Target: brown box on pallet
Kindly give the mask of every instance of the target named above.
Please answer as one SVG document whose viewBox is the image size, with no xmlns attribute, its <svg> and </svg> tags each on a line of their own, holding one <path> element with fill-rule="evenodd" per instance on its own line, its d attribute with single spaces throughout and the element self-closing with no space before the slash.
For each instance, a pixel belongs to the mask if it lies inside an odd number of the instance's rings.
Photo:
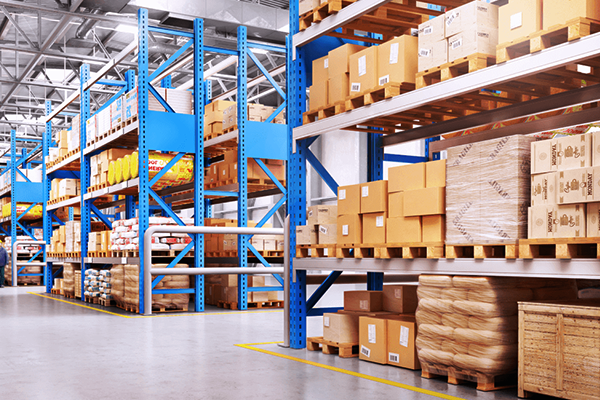
<svg viewBox="0 0 600 400">
<path fill-rule="evenodd" d="M 446 187 L 446 160 L 429 161 L 425 163 L 426 173 L 425 186 L 426 188 L 439 187 Z"/>
<path fill-rule="evenodd" d="M 264 250 L 267 251 L 276 251 L 277 249 L 277 244 L 276 246 L 277 240 L 275 239 L 264 239 Z"/>
<path fill-rule="evenodd" d="M 448 62 L 452 62 L 459 59 L 478 53 L 485 55 L 490 55 L 495 56 L 498 43 L 498 34 L 496 28 L 482 27 L 474 25 L 470 28 L 454 35 L 448 38 Z"/>
<path fill-rule="evenodd" d="M 318 237 L 318 244 L 337 244 L 337 224 L 319 224 L 317 233 Z"/>
<path fill-rule="evenodd" d="M 418 163 L 414 164 L 410 164 L 394 167 L 388 169 L 388 192 L 391 193 L 417 189 L 421 189 L 426 187 L 426 163 Z"/>
<path fill-rule="evenodd" d="M 356 245 L 362 243 L 362 220 L 361 215 L 355 214 L 350 214 L 346 215 L 339 215 L 337 221 L 337 245 Z"/>
<path fill-rule="evenodd" d="M 543 15 L 542 19 L 543 25 L 543 29 L 547 30 L 557 25 L 562 25 L 572 19 L 581 17 L 593 19 L 597 21 L 600 20 L 600 2 L 597 0 L 543 0 Z"/>
<path fill-rule="evenodd" d="M 445 31 L 445 17 L 443 14 L 439 16 L 421 23 L 418 27 L 418 43 L 419 47 L 423 45 L 429 44 L 443 40 L 446 38 Z"/>
<path fill-rule="evenodd" d="M 448 62 L 448 39 L 444 39 L 439 41 L 430 43 L 419 44 L 418 55 L 418 72 L 422 72 L 442 65 Z"/>
<path fill-rule="evenodd" d="M 345 73 L 340 73 L 342 74 L 337 74 L 329 78 L 328 101 L 328 105 L 332 105 L 339 102 L 343 102 L 349 95 L 349 74 Z"/>
<path fill-rule="evenodd" d="M 382 311 L 383 303 L 383 292 L 379 291 L 358 290 L 354 291 L 344 291 L 344 310 L 351 311 L 371 312 Z"/>
<path fill-rule="evenodd" d="M 365 244 L 381 244 L 386 242 L 386 226 L 387 214 L 384 212 L 377 213 L 370 213 L 362 215 L 362 227 L 363 225 L 362 242 Z"/>
<path fill-rule="evenodd" d="M 403 203 L 404 201 L 404 192 L 397 192 L 388 194 L 388 218 L 397 218 L 404 217 Z"/>
<path fill-rule="evenodd" d="M 356 184 L 358 185 L 342 186 L 338 187 L 338 215 L 344 215 L 359 214 L 361 211 L 361 184 Z"/>
<path fill-rule="evenodd" d="M 351 55 L 349 59 L 350 73 L 350 96 L 373 89 L 378 85 L 378 69 L 377 65 L 378 53 L 378 46 L 372 46 Z"/>
<path fill-rule="evenodd" d="M 542 0 L 509 0 L 509 3 L 499 8 L 498 24 L 499 28 L 499 43 L 502 44 L 521 38 L 525 37 L 542 29 Z"/>
<path fill-rule="evenodd" d="M 377 50 L 378 56 L 377 66 L 378 70 L 378 85 L 381 86 L 391 82 L 394 83 L 415 83 L 415 76 L 418 68 L 416 55 L 418 51 L 418 41 L 417 37 L 407 35 L 403 35 L 379 45 Z"/>
<path fill-rule="evenodd" d="M 339 343 L 358 343 L 359 339 L 359 334 L 358 330 L 359 324 L 359 315 L 353 314 L 329 313 L 325 313 L 323 316 L 323 339 L 329 341 Z"/>
<path fill-rule="evenodd" d="M 453 9 L 445 13 L 445 37 L 449 38 L 459 33 L 471 30 L 474 27 L 498 29 L 498 5 L 490 4 L 483 0 L 477 0 Z"/>
<path fill-rule="evenodd" d="M 413 243 L 422 241 L 422 232 L 421 217 L 409 217 L 389 218 L 387 222 L 386 237 L 386 243 Z"/>
<path fill-rule="evenodd" d="M 361 204 L 360 213 L 366 213 L 387 212 L 388 204 L 388 181 L 376 181 L 365 183 L 360 185 L 361 189 Z"/>
<path fill-rule="evenodd" d="M 311 235 L 310 237 L 311 226 L 306 225 L 304 226 L 297 226 L 296 229 L 296 244 L 299 245 L 310 245 L 311 243 Z"/>
<path fill-rule="evenodd" d="M 406 191 L 404 201 L 404 215 L 408 217 L 413 216 L 440 215 L 445 213 L 445 188 L 433 187 L 435 188 L 429 188 Z"/>
<path fill-rule="evenodd" d="M 323 85 L 328 81 L 329 73 L 329 56 L 325 56 L 318 59 L 313 60 L 312 65 L 312 86 L 319 86 Z"/>
<path fill-rule="evenodd" d="M 210 105 L 212 106 L 212 111 L 215 112 L 221 112 L 225 111 L 228 107 L 236 105 L 236 102 L 224 100 L 216 100 L 209 104 Z"/>
<path fill-rule="evenodd" d="M 338 209 L 337 205 L 321 205 L 315 206 L 308 207 L 307 218 L 307 225 L 321 225 L 336 224 L 337 222 Z"/>
<path fill-rule="evenodd" d="M 327 81 L 320 82 L 311 86 L 309 93 L 309 110 L 312 111 L 328 105 L 329 98 L 328 95 L 329 86 L 329 82 Z"/>
<path fill-rule="evenodd" d="M 403 315 L 396 318 L 387 320 L 387 364 L 393 365 L 414 370 L 422 369 L 417 354 L 417 349 L 415 344 L 417 333 L 417 324 L 414 316 L 408 315 Z"/>
<path fill-rule="evenodd" d="M 383 310 L 401 314 L 410 314 L 415 312 L 418 304 L 417 291 L 417 285 L 405 284 L 395 284 L 391 285 L 383 285 Z"/>
<path fill-rule="evenodd" d="M 382 364 L 386 364 L 387 360 L 387 319 L 383 318 L 364 317 L 360 316 L 359 319 L 359 359 L 374 362 Z"/>
<path fill-rule="evenodd" d="M 349 60 L 351 55 L 363 50 L 367 47 L 353 44 L 345 44 L 341 46 L 330 51 L 328 55 L 328 77 L 331 81 L 335 77 L 339 76 L 343 74 L 348 74 L 350 71 L 349 64 Z"/>
<path fill-rule="evenodd" d="M 427 216 L 421 216 L 422 234 L 422 241 L 426 243 L 437 242 L 442 242 L 445 240 L 446 230 L 446 219 L 445 215 L 431 215 Z"/>
</svg>

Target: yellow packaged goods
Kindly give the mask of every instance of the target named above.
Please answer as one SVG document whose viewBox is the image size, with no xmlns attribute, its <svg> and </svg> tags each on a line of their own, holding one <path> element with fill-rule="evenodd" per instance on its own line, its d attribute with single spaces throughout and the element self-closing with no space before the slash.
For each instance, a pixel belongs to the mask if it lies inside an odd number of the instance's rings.
<svg viewBox="0 0 600 400">
<path fill-rule="evenodd" d="M 17 203 L 15 212 L 17 217 L 23 220 L 32 220 L 42 218 L 42 212 L 43 214 L 42 206 L 38 204 L 29 209 L 32 205 L 28 203 Z M 7 203 L 2 206 L 2 217 L 10 217 L 12 209 L 11 203 Z M 24 214 L 26 210 L 28 213 Z"/>
<path fill-rule="evenodd" d="M 122 168 L 123 180 L 126 181 L 130 179 L 131 179 L 131 175 L 130 164 L 131 155 L 125 155 L 122 160 Z"/>
<path fill-rule="evenodd" d="M 378 67 L 378 85 L 381 86 L 390 83 L 414 83 L 417 70 L 417 60 L 414 56 L 417 54 L 418 42 L 417 36 L 403 35 L 380 45 L 377 50 L 378 56 L 377 69 Z"/>
<path fill-rule="evenodd" d="M 164 174 L 153 188 L 161 188 L 189 183 L 193 180 L 193 169 L 194 165 L 193 156 L 183 156 L 168 172 Z M 176 156 L 172 154 L 165 154 L 154 152 L 149 152 L 149 178 L 151 179 Z M 139 176 L 139 166 L 138 153 L 136 152 L 131 155 L 130 161 L 130 174 L 132 179 Z"/>
<path fill-rule="evenodd" d="M 509 0 L 509 3 L 499 8 L 499 43 L 501 44 L 513 41 L 513 40 L 525 37 L 542 29 L 542 0 Z"/>
<path fill-rule="evenodd" d="M 576 18 L 589 18 L 595 20 L 600 20 L 600 3 L 596 0 L 543 0 L 543 29 L 547 30 L 557 25 L 564 25 L 570 20 Z"/>
<path fill-rule="evenodd" d="M 373 89 L 378 85 L 378 78 L 377 74 L 378 70 L 377 66 L 378 46 L 372 46 L 351 55 L 349 59 L 350 71 L 350 96 Z"/>
<path fill-rule="evenodd" d="M 113 185 L 117 183 L 116 179 L 115 168 L 115 161 L 111 161 L 109 164 L 108 169 L 108 176 L 107 174 L 108 183 L 111 185 Z"/>
</svg>

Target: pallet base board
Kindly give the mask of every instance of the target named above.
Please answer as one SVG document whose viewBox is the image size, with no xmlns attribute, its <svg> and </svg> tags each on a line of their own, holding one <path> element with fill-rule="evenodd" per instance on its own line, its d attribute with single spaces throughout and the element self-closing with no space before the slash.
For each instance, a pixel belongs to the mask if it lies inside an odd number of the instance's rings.
<svg viewBox="0 0 600 400">
<path fill-rule="evenodd" d="M 477 384 L 477 390 L 484 391 L 492 391 L 515 387 L 517 386 L 517 373 L 511 373 L 494 376 L 472 371 L 463 370 L 456 368 L 424 363 L 421 363 L 422 369 L 422 377 L 427 379 L 438 378 L 442 377 L 447 378 L 448 384 L 461 385 L 467 382 L 473 382 Z"/>
<path fill-rule="evenodd" d="M 551 258 L 560 259 L 586 258 L 591 259 L 600 258 L 600 238 L 555 238 L 553 239 L 523 239 L 519 240 L 519 257 L 523 259 Z"/>
<path fill-rule="evenodd" d="M 381 259 L 400 258 L 411 259 L 420 258 L 437 259 L 444 258 L 444 244 L 441 242 L 430 243 L 420 242 L 412 243 L 375 244 L 369 245 L 365 244 L 349 245 L 337 245 L 336 250 L 336 258 L 372 258 Z"/>
<path fill-rule="evenodd" d="M 248 309 L 276 308 L 283 308 L 283 301 L 269 301 L 265 302 L 247 302 Z M 234 310 L 238 310 L 238 302 L 234 302 L 218 301 L 217 306 L 221 308 Z"/>
<path fill-rule="evenodd" d="M 518 258 L 519 252 L 518 253 L 519 246 L 515 243 L 498 243 L 496 244 L 466 244 L 446 245 L 446 258 L 449 259 L 465 258 L 476 259 L 501 258 L 510 259 L 514 259 Z"/>
<path fill-rule="evenodd" d="M 330 354 L 339 355 L 340 358 L 351 358 L 359 356 L 359 343 L 340 343 L 328 341 L 321 337 L 310 337 L 306 339 L 306 347 L 308 351 L 321 351 L 325 354 Z"/>
<path fill-rule="evenodd" d="M 417 89 L 432 85 L 441 81 L 445 81 L 452 78 L 470 73 L 483 69 L 495 64 L 496 56 L 479 53 L 475 53 L 466 57 L 463 57 L 454 61 L 417 73 L 416 78 L 416 87 Z"/>
<path fill-rule="evenodd" d="M 319 244 L 315 245 L 297 245 L 296 250 L 296 258 L 305 258 L 312 257 L 310 258 L 325 257 L 336 257 L 336 244 Z"/>
</svg>

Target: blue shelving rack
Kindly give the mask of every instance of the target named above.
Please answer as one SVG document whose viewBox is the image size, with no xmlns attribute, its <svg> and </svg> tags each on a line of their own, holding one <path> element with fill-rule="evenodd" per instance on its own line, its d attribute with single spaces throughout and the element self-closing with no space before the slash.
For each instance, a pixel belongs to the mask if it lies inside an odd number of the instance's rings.
<svg viewBox="0 0 600 400">
<path fill-rule="evenodd" d="M 9 174 L 11 183 L 10 191 L 2 193 L 0 197 L 10 196 L 11 208 L 11 213 L 10 217 L 4 218 L 0 226 L 0 230 L 7 236 L 11 236 L 12 243 L 15 243 L 18 235 L 24 235 L 29 236 L 30 240 L 37 240 L 34 236 L 32 229 L 41 227 L 29 224 L 22 219 L 37 206 L 45 204 L 42 186 L 42 182 L 32 182 L 31 180 L 23 170 L 30 169 L 31 165 L 27 160 L 42 147 L 42 139 L 21 138 L 17 136 L 15 130 L 11 130 L 10 153 L 11 158 L 10 163 L 0 174 L 0 175 Z M 40 262 L 38 258 L 43 256 L 43 263 L 46 257 L 45 246 L 41 245 L 40 250 L 29 257 L 25 262 L 33 266 L 37 266 Z M 23 273 L 27 265 L 23 265 L 18 268 L 13 276 L 13 281 L 15 285 L 18 281 L 18 277 L 25 276 L 37 276 L 44 277 L 44 283 L 47 283 L 44 273 Z M 29 151 L 23 149 L 20 155 L 17 152 L 17 142 L 28 141 L 39 142 L 34 148 Z M 32 203 L 24 212 L 17 214 L 17 203 Z M 9 222 L 11 226 L 7 229 L 3 226 Z M 12 248 L 7 248 L 8 253 L 12 251 Z M 17 181 L 22 178 L 25 181 Z"/>
<path fill-rule="evenodd" d="M 236 50 L 205 46 L 203 39 L 203 20 L 195 19 L 193 32 L 149 25 L 147 9 L 138 10 L 138 65 L 136 82 L 134 71 L 127 71 L 125 81 L 91 78 L 89 66 L 84 64 L 80 71 L 80 134 L 79 177 L 81 181 L 81 247 L 82 293 L 85 270 L 98 263 L 88 257 L 87 237 L 91 230 L 91 217 L 101 220 L 110 230 L 112 217 L 104 214 L 94 204 L 95 192 L 88 193 L 90 174 L 90 157 L 109 147 L 86 149 L 86 122 L 90 116 L 90 79 L 95 84 L 117 86 L 122 88 L 97 111 L 107 107 L 121 95 L 137 86 L 138 92 L 138 120 L 137 125 L 139 164 L 138 205 L 131 191 L 113 194 L 125 194 L 126 218 L 139 217 L 139 254 L 143 254 L 143 233 L 148 229 L 150 216 L 157 210 L 173 219 L 180 225 L 185 225 L 161 195 L 151 187 L 185 154 L 194 154 L 194 180 L 192 188 L 194 192 L 194 221 L 196 226 L 203 226 L 205 217 L 210 217 L 210 201 L 206 196 L 236 198 L 238 205 L 238 224 L 247 227 L 247 203 L 248 199 L 247 172 L 247 159 L 254 158 L 285 196 L 258 223 L 259 227 L 264 225 L 287 200 L 287 191 L 260 159 L 287 160 L 287 126 L 270 122 L 286 108 L 286 95 L 252 52 L 252 48 L 286 53 L 286 47 L 252 43 L 247 40 L 246 27 L 238 27 L 238 45 Z M 203 79 L 204 51 L 237 56 L 239 61 L 237 69 L 238 79 L 237 99 L 238 115 L 238 191 L 204 190 L 204 170 L 207 165 L 204 150 L 204 106 L 211 101 L 210 82 Z M 194 70 L 194 111 L 192 115 L 176 113 L 150 83 L 168 68 L 189 48 L 193 48 Z M 252 60 L 285 100 L 266 122 L 247 122 L 247 59 Z M 180 49 L 153 71 L 149 72 L 148 49 L 149 36 L 152 32 L 178 36 L 188 40 Z M 194 267 L 202 268 L 205 264 L 203 235 L 192 235 L 192 242 L 170 262 L 169 267 L 174 267 L 194 248 Z M 194 289 L 154 289 L 153 294 L 189 293 L 195 295 L 195 311 L 204 311 L 204 278 L 197 275 Z M 164 151 L 178 154 L 151 180 L 148 169 L 149 151 Z M 263 265 L 270 265 L 249 242 L 251 236 L 241 237 L 238 241 L 239 265 L 248 267 L 248 249 Z M 239 309 L 247 309 L 247 291 L 260 291 L 283 290 L 282 286 L 261 288 L 247 288 L 247 275 L 239 275 Z M 52 231 L 52 213 L 44 211 L 45 236 L 49 241 Z M 152 111 L 148 109 L 148 95 L 154 96 L 167 112 Z M 51 121 L 47 121 L 44 156 L 51 143 Z M 143 284 L 143 271 L 140 267 L 140 313 L 144 313 Z M 59 171 L 54 171 L 45 182 L 46 194 L 50 189 L 50 182 Z M 161 80 L 162 87 L 171 87 L 170 76 Z M 164 277 L 154 278 L 153 287 Z M 51 115 L 50 106 L 47 102 L 47 115 Z M 151 198 L 159 207 L 149 205 Z M 120 258 L 113 263 L 124 263 Z M 108 258 L 101 263 L 110 263 Z M 275 276 L 283 284 L 281 277 Z"/>
</svg>

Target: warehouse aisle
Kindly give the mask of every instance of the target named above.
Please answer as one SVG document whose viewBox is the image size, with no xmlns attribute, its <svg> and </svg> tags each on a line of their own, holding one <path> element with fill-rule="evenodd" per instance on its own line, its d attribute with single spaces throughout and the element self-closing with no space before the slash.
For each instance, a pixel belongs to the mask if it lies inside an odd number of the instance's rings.
<svg viewBox="0 0 600 400">
<path fill-rule="evenodd" d="M 41 288 L 8 288 L 0 289 L 0 397 L 7 400 L 48 398 L 73 399 L 150 399 L 154 398 L 225 399 L 253 398 L 268 399 L 369 399 L 394 398 L 405 400 L 435 398 L 429 395 L 387 384 L 396 382 L 467 399 L 516 399 L 516 390 L 482 394 L 469 387 L 453 386 L 437 380 L 422 380 L 416 372 L 301 350 L 282 349 L 272 343 L 240 347 L 235 345 L 280 341 L 282 337 L 282 311 L 240 313 L 222 311 L 188 315 L 165 315 L 149 318 L 133 318 L 105 313 L 28 293 L 35 292 L 42 294 Z M 311 324 L 309 334 L 318 335 L 318 325 Z M 358 379 L 350 373 L 365 374 Z M 325 365 L 341 370 L 324 369 Z"/>
</svg>

